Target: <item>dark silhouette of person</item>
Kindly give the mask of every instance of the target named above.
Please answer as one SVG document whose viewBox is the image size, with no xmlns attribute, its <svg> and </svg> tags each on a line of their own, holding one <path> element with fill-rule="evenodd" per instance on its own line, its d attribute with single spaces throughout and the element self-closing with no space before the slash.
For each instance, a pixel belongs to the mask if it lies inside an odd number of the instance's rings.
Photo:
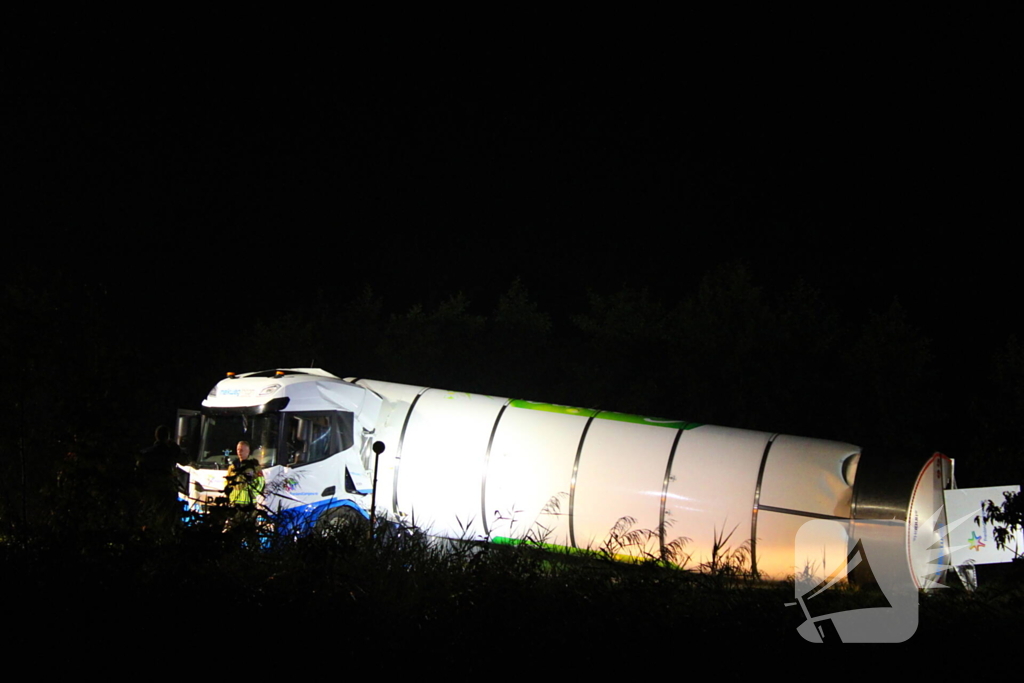
<svg viewBox="0 0 1024 683">
<path fill-rule="evenodd" d="M 137 461 L 137 470 L 148 473 L 163 473 L 172 474 L 175 464 L 186 464 L 183 451 L 177 444 L 170 440 L 170 431 L 165 425 L 159 425 L 155 431 L 155 441 L 153 445 L 142 451 Z"/>
<path fill-rule="evenodd" d="M 142 496 L 143 513 L 142 518 L 143 527 L 159 528 L 165 531 L 173 527 L 180 517 L 181 507 L 177 497 L 180 489 L 177 464 L 184 464 L 185 457 L 183 452 L 177 444 L 171 441 L 169 429 L 163 425 L 156 427 L 154 444 L 140 452 L 136 462 L 136 469 Z"/>
</svg>

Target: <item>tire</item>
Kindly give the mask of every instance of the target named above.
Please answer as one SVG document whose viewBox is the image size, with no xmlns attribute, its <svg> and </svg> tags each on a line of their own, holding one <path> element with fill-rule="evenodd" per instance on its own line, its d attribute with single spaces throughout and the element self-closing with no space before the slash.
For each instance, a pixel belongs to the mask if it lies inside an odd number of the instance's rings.
<svg viewBox="0 0 1024 683">
<path fill-rule="evenodd" d="M 324 535 L 357 531 L 365 532 L 368 527 L 368 522 L 362 514 L 350 506 L 340 506 L 324 512 L 317 521 L 316 527 L 318 532 Z"/>
</svg>

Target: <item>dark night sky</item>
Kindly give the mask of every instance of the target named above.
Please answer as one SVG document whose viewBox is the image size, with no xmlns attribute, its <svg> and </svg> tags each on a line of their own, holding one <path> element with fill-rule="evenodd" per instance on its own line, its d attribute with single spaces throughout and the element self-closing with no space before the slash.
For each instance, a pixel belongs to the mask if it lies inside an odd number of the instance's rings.
<svg viewBox="0 0 1024 683">
<path fill-rule="evenodd" d="M 684 295 L 711 267 L 741 258 L 751 265 L 757 283 L 779 290 L 803 279 L 857 314 L 883 310 L 897 296 L 915 324 L 936 340 L 941 362 L 960 372 L 1018 328 L 1014 211 L 1007 160 L 1018 157 L 1019 140 L 1011 121 L 1011 68 L 1001 65 L 998 45 L 980 56 L 948 51 L 873 51 L 871 57 L 769 59 L 751 53 L 727 62 L 656 54 L 625 62 L 551 58 L 526 61 L 449 53 L 435 63 L 409 53 L 382 60 L 339 55 L 312 65 L 222 51 L 203 57 L 118 51 L 99 42 L 80 52 L 16 58 L 7 67 L 5 155 L 14 172 L 14 272 L 59 273 L 68 281 L 102 286 L 129 327 L 143 327 L 156 308 L 213 336 L 232 333 L 224 311 L 240 311 L 243 326 L 257 310 L 302 308 L 319 289 L 343 302 L 369 281 L 396 310 L 461 291 L 486 310 L 517 275 L 549 312 L 578 311 L 587 292 L 647 286 L 670 303 Z"/>
</svg>

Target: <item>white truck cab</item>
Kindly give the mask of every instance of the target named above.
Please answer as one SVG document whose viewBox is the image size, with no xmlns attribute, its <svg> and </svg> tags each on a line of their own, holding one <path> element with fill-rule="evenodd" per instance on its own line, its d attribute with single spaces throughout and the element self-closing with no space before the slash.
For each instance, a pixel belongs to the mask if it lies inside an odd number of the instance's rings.
<svg viewBox="0 0 1024 683">
<path fill-rule="evenodd" d="M 373 430 L 382 401 L 378 396 L 320 369 L 284 369 L 230 375 L 216 384 L 203 402 L 201 411 L 179 411 L 179 440 L 191 458 L 187 499 L 193 510 L 202 511 L 223 493 L 226 470 L 234 459 L 237 442 L 248 441 L 252 456 L 260 462 L 266 482 L 262 506 L 274 513 L 279 523 L 299 529 L 325 520 L 324 513 L 369 514 L 372 481 L 369 474 Z"/>
</svg>

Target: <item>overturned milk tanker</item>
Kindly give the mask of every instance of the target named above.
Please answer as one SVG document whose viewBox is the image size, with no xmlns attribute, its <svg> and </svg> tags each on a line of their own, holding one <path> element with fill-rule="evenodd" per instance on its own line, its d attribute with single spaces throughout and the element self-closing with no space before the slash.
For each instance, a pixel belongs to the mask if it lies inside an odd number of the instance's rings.
<svg viewBox="0 0 1024 683">
<path fill-rule="evenodd" d="M 368 515 L 374 498 L 378 514 L 413 523 L 437 536 L 497 541 L 528 538 L 571 548 L 601 547 L 620 518 L 633 518 L 633 528 L 651 530 L 644 547 L 623 547 L 622 553 L 662 556 L 674 539 L 686 539 L 683 548 L 691 567 L 710 560 L 716 541 L 732 533 L 732 545 L 748 542 L 751 568 L 763 576 L 783 578 L 810 568 L 827 571 L 847 558 L 848 540 L 875 534 L 889 561 L 921 588 L 942 580 L 948 566 L 943 493 L 954 486 L 952 460 L 939 454 L 915 459 L 875 458 L 846 443 L 355 378 L 342 379 L 320 369 L 305 368 L 230 375 L 211 390 L 200 411 L 179 411 L 178 439 L 193 458 L 188 487 L 189 503 L 198 510 L 222 493 L 225 472 L 237 441 L 247 439 L 267 478 L 263 503 L 286 528 L 305 528 Z M 827 533 L 798 547 L 798 533 L 809 520 L 833 520 L 839 533 Z M 379 441 L 387 446 L 376 467 L 372 445 Z"/>
</svg>

